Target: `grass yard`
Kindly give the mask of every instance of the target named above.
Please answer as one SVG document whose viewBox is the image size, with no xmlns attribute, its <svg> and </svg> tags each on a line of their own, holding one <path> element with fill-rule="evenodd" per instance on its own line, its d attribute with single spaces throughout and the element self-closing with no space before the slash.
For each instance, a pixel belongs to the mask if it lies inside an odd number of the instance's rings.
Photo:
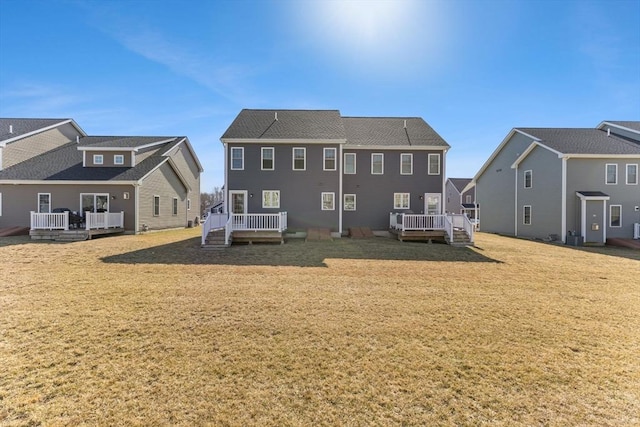
<svg viewBox="0 0 640 427">
<path fill-rule="evenodd" d="M 479 233 L 475 249 L 401 242 L 383 238 L 321 242 L 291 241 L 284 245 L 237 246 L 224 251 L 200 251 L 198 228 L 144 235 L 111 237 L 73 243 L 32 242 L 23 237 L 0 238 L 0 425 L 229 425 L 291 426 L 452 425 L 572 425 L 615 426 L 640 424 L 640 251 L 610 248 L 584 250 Z"/>
</svg>

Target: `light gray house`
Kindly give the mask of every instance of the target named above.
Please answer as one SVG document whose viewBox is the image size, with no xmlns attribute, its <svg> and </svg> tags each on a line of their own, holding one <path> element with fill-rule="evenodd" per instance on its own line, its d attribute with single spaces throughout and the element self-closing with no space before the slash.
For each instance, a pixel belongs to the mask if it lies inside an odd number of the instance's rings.
<svg viewBox="0 0 640 427">
<path fill-rule="evenodd" d="M 420 117 L 343 117 L 338 110 L 265 110 L 243 109 L 221 137 L 225 153 L 225 188 L 228 212 L 232 215 L 264 215 L 286 213 L 287 232 L 304 234 L 310 229 L 327 228 L 334 237 L 348 235 L 351 230 L 364 228 L 387 232 L 391 221 L 400 218 L 397 214 L 431 216 L 444 215 L 445 159 L 449 145 Z"/>
<path fill-rule="evenodd" d="M 68 231 L 72 228 L 90 229 L 88 213 L 96 228 L 114 228 L 125 232 L 182 227 L 199 217 L 200 175 L 203 169 L 187 137 L 157 137 L 89 136 L 71 119 L 4 119 L 0 120 L 0 227 L 30 227 L 32 232 L 39 229 Z M 66 209 L 76 220 L 64 219 Z"/>
<path fill-rule="evenodd" d="M 469 185 L 473 179 L 469 178 L 448 178 L 446 182 L 446 204 L 448 212 L 464 214 L 468 215 L 471 219 L 477 219 L 477 210 L 475 190 L 475 186 Z"/>
<path fill-rule="evenodd" d="M 513 128 L 465 189 L 476 187 L 477 201 L 481 207 L 482 230 L 502 234 L 567 242 L 573 244 L 605 244 L 607 238 L 633 238 L 640 222 L 640 185 L 638 175 L 640 160 L 640 122 L 604 121 L 594 129 L 576 128 Z"/>
</svg>

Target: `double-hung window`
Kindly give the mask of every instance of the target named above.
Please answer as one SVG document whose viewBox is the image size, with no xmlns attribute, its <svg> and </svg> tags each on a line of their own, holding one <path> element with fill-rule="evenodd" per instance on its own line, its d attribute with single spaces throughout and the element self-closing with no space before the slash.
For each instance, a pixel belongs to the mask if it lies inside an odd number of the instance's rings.
<svg viewBox="0 0 640 427">
<path fill-rule="evenodd" d="M 344 153 L 344 174 L 356 174 L 356 153 Z"/>
<path fill-rule="evenodd" d="M 306 148 L 302 147 L 294 147 L 292 153 L 292 170 L 302 171 L 306 170 Z"/>
<path fill-rule="evenodd" d="M 382 153 L 372 153 L 371 156 L 371 174 L 384 174 L 384 154 Z"/>
<path fill-rule="evenodd" d="M 626 167 L 626 184 L 629 185 L 637 185 L 638 183 L 638 164 L 627 164 Z"/>
<path fill-rule="evenodd" d="M 264 190 L 262 193 L 262 208 L 280 208 L 280 190 Z"/>
<path fill-rule="evenodd" d="M 609 185 L 613 185 L 617 184 L 617 164 L 606 164 L 606 184 Z"/>
<path fill-rule="evenodd" d="M 124 165 L 124 155 L 120 154 L 116 154 L 115 156 L 114 154 L 114 165 Z"/>
<path fill-rule="evenodd" d="M 524 173 L 524 188 L 532 188 L 532 170 L 526 170 Z"/>
<path fill-rule="evenodd" d="M 231 170 L 244 170 L 244 147 L 231 147 Z"/>
<path fill-rule="evenodd" d="M 394 193 L 394 209 L 410 209 L 410 193 Z"/>
<path fill-rule="evenodd" d="M 430 153 L 432 154 L 428 154 L 428 175 L 439 175 L 440 173 L 440 154 L 434 153 Z"/>
<path fill-rule="evenodd" d="M 609 214 L 610 221 L 609 226 L 612 227 L 622 227 L 622 205 L 610 205 L 610 216 Z"/>
<path fill-rule="evenodd" d="M 102 165 L 104 162 L 104 158 L 102 154 L 94 154 L 93 157 L 93 161 L 94 165 Z"/>
<path fill-rule="evenodd" d="M 530 205 L 525 205 L 523 208 L 523 224 L 526 225 L 531 225 L 532 215 L 532 209 Z"/>
<path fill-rule="evenodd" d="M 49 193 L 38 193 L 38 213 L 50 213 L 51 211 L 51 194 Z"/>
<path fill-rule="evenodd" d="M 355 211 L 356 209 L 356 195 L 354 194 L 344 194 L 344 210 L 347 211 Z"/>
<path fill-rule="evenodd" d="M 400 174 L 403 175 L 412 175 L 413 173 L 413 154 L 409 153 L 401 153 L 400 158 Z"/>
<path fill-rule="evenodd" d="M 323 170 L 328 171 L 336 171 L 336 148 L 323 148 Z"/>
<path fill-rule="evenodd" d="M 261 147 L 261 170 L 274 170 L 274 147 Z"/>
<path fill-rule="evenodd" d="M 322 210 L 335 210 L 335 193 L 331 192 L 322 192 L 321 196 L 322 198 L 321 202 L 322 204 Z"/>
</svg>

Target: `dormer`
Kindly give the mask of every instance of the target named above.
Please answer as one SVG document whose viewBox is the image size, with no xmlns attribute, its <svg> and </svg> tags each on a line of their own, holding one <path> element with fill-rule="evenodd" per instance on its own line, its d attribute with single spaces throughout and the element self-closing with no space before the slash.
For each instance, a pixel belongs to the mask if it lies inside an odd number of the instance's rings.
<svg viewBox="0 0 640 427">
<path fill-rule="evenodd" d="M 120 149 L 116 150 L 108 150 L 104 148 L 94 149 L 85 148 L 83 149 L 79 148 L 83 153 L 83 167 L 131 167 L 135 166 L 135 150 L 124 150 Z"/>
<path fill-rule="evenodd" d="M 155 152 L 155 149 L 168 143 L 175 140 L 177 138 L 149 137 L 89 137 L 85 138 L 80 138 L 76 141 L 78 145 L 78 150 L 83 152 L 83 167 L 92 168 L 108 167 L 112 168 L 116 167 L 127 168 L 135 167 L 137 163 L 148 156 L 150 152 Z"/>
</svg>

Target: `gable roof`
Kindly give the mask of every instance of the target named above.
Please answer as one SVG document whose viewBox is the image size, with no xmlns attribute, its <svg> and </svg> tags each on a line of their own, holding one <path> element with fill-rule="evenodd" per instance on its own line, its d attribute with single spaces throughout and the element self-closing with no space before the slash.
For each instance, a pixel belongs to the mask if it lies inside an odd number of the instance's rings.
<svg viewBox="0 0 640 427">
<path fill-rule="evenodd" d="M 347 137 L 347 146 L 405 146 L 449 148 L 449 146 L 440 135 L 421 118 L 417 117 L 342 117 Z"/>
<path fill-rule="evenodd" d="M 465 188 L 472 180 L 471 178 L 449 178 L 448 181 L 450 181 L 457 191 L 461 194 L 464 192 Z"/>
<path fill-rule="evenodd" d="M 91 147 L 95 144 L 100 146 L 115 137 L 90 136 L 81 138 L 79 143 L 71 142 L 0 171 L 0 181 L 18 181 L 22 180 L 37 181 L 138 181 L 170 158 L 162 155 L 163 148 L 181 138 L 173 137 L 164 144 L 159 145 L 155 152 L 147 157 L 134 167 L 83 167 L 83 152 L 78 149 L 79 145 L 85 147 Z M 128 137 L 139 144 L 146 143 L 153 140 L 158 141 L 166 140 L 168 137 Z"/>
<path fill-rule="evenodd" d="M 627 155 L 640 154 L 640 143 L 636 143 L 612 134 L 608 136 L 606 131 L 600 129 L 582 128 L 518 128 L 514 129 L 534 138 L 535 141 L 561 154 L 588 155 Z"/>
<path fill-rule="evenodd" d="M 277 139 L 290 140 L 307 140 L 311 139 L 332 140 L 345 140 L 345 130 L 338 110 L 267 110 L 243 109 L 234 120 L 222 136 L 221 140 L 231 139 L 252 140 L 273 140 Z"/>
<path fill-rule="evenodd" d="M 626 128 L 628 130 L 634 131 L 640 135 L 640 121 L 604 121 L 597 127 L 600 129 L 604 129 L 607 125 L 611 125 L 622 128 Z"/>
<path fill-rule="evenodd" d="M 78 131 L 81 135 L 86 136 L 86 133 L 71 119 L 48 119 L 26 118 L 0 118 L 0 145 L 5 145 L 13 141 L 57 127 L 70 122 Z"/>
</svg>

